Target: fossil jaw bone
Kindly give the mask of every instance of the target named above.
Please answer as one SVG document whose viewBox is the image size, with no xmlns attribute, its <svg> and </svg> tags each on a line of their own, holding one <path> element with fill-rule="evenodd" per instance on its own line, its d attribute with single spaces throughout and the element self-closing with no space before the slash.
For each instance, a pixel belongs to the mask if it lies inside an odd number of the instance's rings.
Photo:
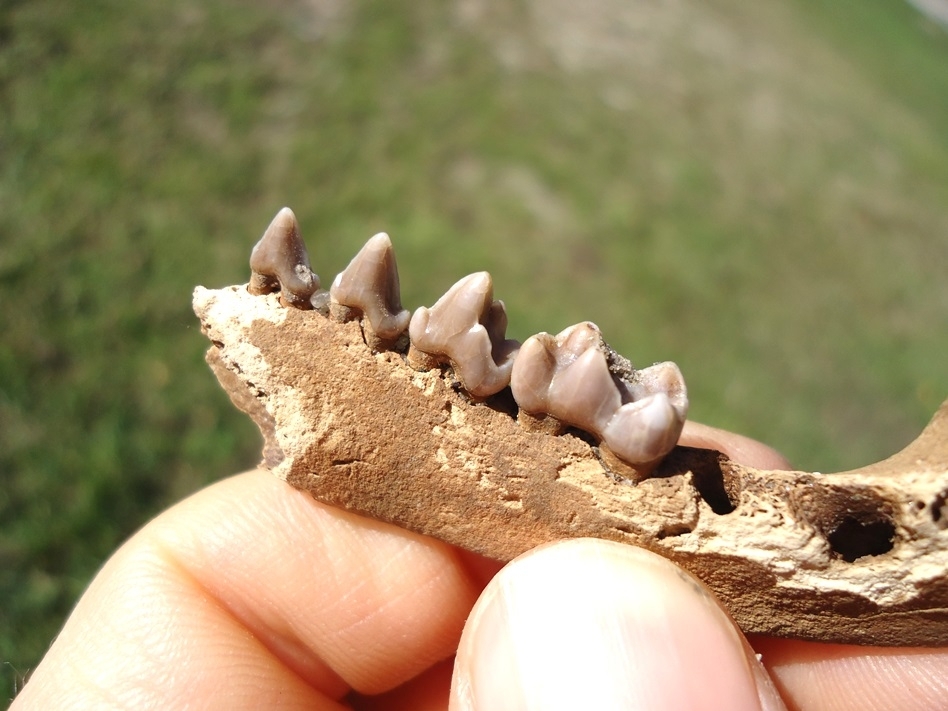
<svg viewBox="0 0 948 711">
<path fill-rule="evenodd" d="M 509 384 L 512 365 L 519 343 L 505 338 L 507 318 L 503 302 L 493 299 L 492 279 L 487 272 L 479 272 L 465 277 L 452 286 L 431 308 L 419 307 L 412 316 L 409 326 L 411 344 L 408 355 L 409 364 L 418 369 L 428 369 L 439 363 L 450 363 L 458 379 L 467 392 L 478 398 L 488 397 L 500 391 Z"/>
<path fill-rule="evenodd" d="M 376 351 L 392 348 L 408 327 L 411 316 L 410 312 L 402 308 L 398 272 L 391 240 L 386 233 L 379 233 L 372 237 L 353 259 L 345 270 L 336 276 L 330 289 L 330 312 L 335 320 L 342 322 L 362 317 L 363 331 L 367 344 Z"/>
<path fill-rule="evenodd" d="M 855 471 L 832 474 L 755 470 L 709 450 L 676 447 L 657 468 L 655 477 L 627 487 L 608 475 L 604 444 L 597 450 L 582 439 L 527 431 L 506 409 L 476 404 L 441 377 L 415 375 L 401 356 L 372 354 L 365 348 L 358 330 L 322 317 L 329 292 L 315 292 L 309 301 L 319 312 L 296 310 L 274 296 L 258 298 L 244 285 L 215 290 L 195 289 L 194 308 L 211 343 L 206 359 L 237 406 L 249 413 L 265 435 L 265 463 L 279 476 L 323 502 L 411 529 L 499 560 L 508 560 L 542 543 L 570 537 L 591 536 L 647 547 L 690 569 L 720 597 L 746 632 L 855 644 L 945 646 L 948 639 L 948 400 L 916 442 L 887 460 Z M 607 347 L 591 324 L 579 324 L 560 339 L 540 333 L 534 346 L 540 375 L 528 368 L 520 404 L 544 399 L 544 372 L 557 374 L 564 392 L 569 382 L 560 372 L 603 356 L 621 403 L 667 398 L 673 410 L 684 406 L 685 392 L 676 366 L 660 364 L 638 371 Z M 502 319 L 487 320 L 503 339 Z M 605 396 L 606 412 L 616 402 L 614 394 Z M 606 382 L 598 365 L 596 382 Z M 593 410 L 593 423 L 606 417 Z"/>
<path fill-rule="evenodd" d="M 661 363 L 636 371 L 627 360 L 618 355 L 604 343 L 598 328 L 592 322 L 584 322 L 568 328 L 556 336 L 544 333 L 531 337 L 522 346 L 512 367 L 511 386 L 514 398 L 523 412 L 535 417 L 549 416 L 560 422 L 585 430 L 598 438 L 603 452 L 612 467 L 634 479 L 641 479 L 673 448 L 682 432 L 688 405 L 686 390 L 680 372 L 674 363 Z"/>
<path fill-rule="evenodd" d="M 311 270 L 307 251 L 300 234 L 299 222 L 290 208 L 284 207 L 276 215 L 252 251 L 250 261 L 252 272 L 248 288 L 251 294 L 258 295 L 279 291 L 281 303 L 303 309 L 313 309 L 311 299 L 320 287 L 319 276 Z"/>
</svg>

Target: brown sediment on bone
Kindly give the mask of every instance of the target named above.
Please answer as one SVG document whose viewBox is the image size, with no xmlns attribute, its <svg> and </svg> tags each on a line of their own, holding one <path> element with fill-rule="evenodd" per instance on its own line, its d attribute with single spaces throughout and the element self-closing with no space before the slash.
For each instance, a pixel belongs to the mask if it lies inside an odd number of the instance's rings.
<svg viewBox="0 0 948 711">
<path fill-rule="evenodd" d="M 387 233 L 379 233 L 371 238 L 350 263 L 348 267 L 336 277 L 330 289 L 330 313 L 335 320 L 342 322 L 361 318 L 366 342 L 373 351 L 394 349 L 399 339 L 407 330 L 411 314 L 408 310 L 402 308 L 398 272 L 391 241 Z"/>
<path fill-rule="evenodd" d="M 465 277 L 457 282 L 431 307 L 419 307 L 412 316 L 409 326 L 410 344 L 408 358 L 411 365 L 420 370 L 427 370 L 440 363 L 449 364 L 465 390 L 474 397 L 481 398 L 496 394 L 509 384 L 511 371 L 519 343 L 506 338 L 507 317 L 503 302 L 493 299 L 492 279 L 487 272 L 479 272 Z"/>
<path fill-rule="evenodd" d="M 510 413 L 468 399 L 440 369 L 417 373 L 395 352 L 374 353 L 364 345 L 358 323 L 337 323 L 315 312 L 283 308 L 275 295 L 251 296 L 243 286 L 211 291 L 199 287 L 195 292 L 194 308 L 212 345 L 209 360 L 234 401 L 257 421 L 266 439 L 267 463 L 275 474 L 322 501 L 440 539 L 499 560 L 508 560 L 539 544 L 570 537 L 591 536 L 646 547 L 678 563 L 700 578 L 725 604 L 745 632 L 825 641 L 876 645 L 943 646 L 948 640 L 948 401 L 919 439 L 900 455 L 862 470 L 833 474 L 757 470 L 737 464 L 712 451 L 675 447 L 646 480 L 632 486 L 607 468 L 601 449 L 568 432 L 558 435 L 528 430 Z"/>
<path fill-rule="evenodd" d="M 252 272 L 248 288 L 251 294 L 257 295 L 278 292 L 284 304 L 303 309 L 313 309 L 311 299 L 320 287 L 319 277 L 311 269 L 307 251 L 300 234 L 300 228 L 294 213 L 290 208 L 284 207 L 276 215 L 252 251 L 250 262 Z"/>
</svg>

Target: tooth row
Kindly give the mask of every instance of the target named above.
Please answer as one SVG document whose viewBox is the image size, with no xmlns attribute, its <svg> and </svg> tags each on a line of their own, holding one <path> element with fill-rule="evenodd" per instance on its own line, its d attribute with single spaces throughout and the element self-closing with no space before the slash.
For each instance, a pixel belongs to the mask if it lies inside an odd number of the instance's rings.
<svg viewBox="0 0 948 711">
<path fill-rule="evenodd" d="M 573 325 L 555 336 L 544 332 L 531 337 L 522 345 L 506 338 L 507 316 L 503 302 L 493 298 L 492 279 L 487 272 L 474 273 L 456 282 L 432 307 L 420 307 L 412 314 L 402 308 L 397 267 L 390 237 L 383 232 L 372 237 L 326 291 L 320 289 L 319 277 L 312 271 L 296 217 L 289 208 L 281 209 L 251 253 L 249 291 L 254 294 L 279 292 L 282 305 L 322 311 L 338 322 L 360 320 L 366 342 L 374 351 L 407 349 L 407 362 L 418 371 L 449 364 L 462 387 L 476 399 L 488 398 L 509 386 L 520 409 L 520 421 L 529 427 L 545 421 L 545 426 L 559 432 L 569 425 L 597 437 L 603 457 L 630 465 L 632 478 L 644 477 L 674 446 L 681 433 L 688 409 L 687 391 L 681 374 L 675 363 L 667 362 L 636 370 L 605 343 L 598 328 L 591 321 Z"/>
</svg>

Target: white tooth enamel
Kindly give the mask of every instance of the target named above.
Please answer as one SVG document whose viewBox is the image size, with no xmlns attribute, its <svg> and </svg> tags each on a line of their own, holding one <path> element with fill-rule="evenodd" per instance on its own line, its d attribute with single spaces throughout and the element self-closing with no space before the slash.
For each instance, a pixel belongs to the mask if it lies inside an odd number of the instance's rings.
<svg viewBox="0 0 948 711">
<path fill-rule="evenodd" d="M 684 422 L 683 418 L 664 393 L 656 393 L 641 400 L 623 405 L 619 408 L 601 434 L 603 442 L 620 458 L 632 464 L 652 462 L 667 454 L 674 446 L 680 436 Z"/>
<path fill-rule="evenodd" d="M 304 309 L 311 308 L 310 298 L 320 287 L 320 279 L 311 269 L 306 248 L 301 238 L 299 225 L 293 211 L 285 206 L 276 215 L 261 238 L 252 250 L 250 264 L 252 272 L 248 288 L 249 292 L 257 295 L 279 291 L 282 303 Z"/>
<path fill-rule="evenodd" d="M 363 327 L 368 331 L 367 338 L 371 335 L 381 341 L 393 341 L 405 331 L 412 315 L 401 306 L 399 280 L 392 242 L 386 233 L 378 233 L 368 241 L 343 272 L 337 275 L 330 289 L 331 308 L 334 315 L 340 320 L 363 317 Z"/>
<path fill-rule="evenodd" d="M 641 370 L 634 370 L 628 362 L 616 355 L 605 345 L 595 324 L 585 322 L 566 329 L 555 337 L 542 333 L 532 337 L 523 344 L 515 360 L 511 377 L 512 393 L 521 410 L 532 415 L 547 415 L 596 435 L 616 456 L 631 465 L 649 465 L 667 454 L 675 445 L 683 427 L 688 406 L 686 389 L 678 367 L 673 363 L 660 363 Z M 615 367 L 610 369 L 610 357 Z"/>
<path fill-rule="evenodd" d="M 599 433 L 606 427 L 614 414 L 622 404 L 619 392 L 609 372 L 604 354 L 597 348 L 591 347 L 555 374 L 549 387 L 548 398 L 549 414 L 587 431 Z"/>
<path fill-rule="evenodd" d="M 507 321 L 503 302 L 493 300 L 492 281 L 488 272 L 479 272 L 463 278 L 448 290 L 431 308 L 419 307 L 412 316 L 409 326 L 409 334 L 412 348 L 439 362 L 449 362 L 465 390 L 477 397 L 486 397 L 498 392 L 508 385 L 514 356 L 519 345 L 516 341 L 504 339 Z"/>
</svg>

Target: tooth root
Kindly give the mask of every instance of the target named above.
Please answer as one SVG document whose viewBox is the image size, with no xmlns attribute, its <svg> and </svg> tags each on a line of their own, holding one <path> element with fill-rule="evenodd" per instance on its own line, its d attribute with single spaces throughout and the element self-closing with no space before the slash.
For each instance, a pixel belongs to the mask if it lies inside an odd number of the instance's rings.
<svg viewBox="0 0 948 711">
<path fill-rule="evenodd" d="M 682 375 L 674 363 L 661 363 L 636 372 L 623 358 L 622 378 L 613 372 L 607 353 L 617 357 L 604 342 L 595 324 L 585 322 L 571 327 L 554 337 L 544 333 L 530 338 L 523 345 L 515 360 L 511 381 L 511 390 L 528 426 L 535 429 L 535 420 L 546 415 L 589 432 L 600 439 L 604 447 L 639 479 L 673 448 L 679 437 L 687 414 L 687 396 Z"/>
<path fill-rule="evenodd" d="M 431 308 L 421 307 L 412 315 L 409 327 L 411 345 L 408 356 L 410 365 L 419 369 L 429 368 L 434 363 L 450 363 L 465 390 L 475 397 L 487 397 L 500 391 L 509 384 L 514 357 L 519 346 L 516 341 L 505 339 L 507 316 L 502 302 L 493 300 L 492 280 L 488 272 L 479 272 L 463 278 L 450 288 Z"/>
<path fill-rule="evenodd" d="M 376 351 L 392 346 L 408 327 L 411 316 L 410 312 L 402 308 L 398 271 L 391 241 L 387 233 L 379 233 L 372 237 L 352 260 L 346 269 L 336 277 L 330 289 L 331 313 L 336 320 L 344 321 L 362 317 L 366 341 Z"/>
<path fill-rule="evenodd" d="M 319 278 L 311 269 L 306 248 L 301 237 L 299 225 L 293 211 L 285 206 L 276 215 L 261 238 L 253 249 L 250 259 L 251 275 L 248 290 L 255 295 L 280 292 L 281 303 L 303 309 L 313 308 L 310 299 L 320 286 Z"/>
</svg>

